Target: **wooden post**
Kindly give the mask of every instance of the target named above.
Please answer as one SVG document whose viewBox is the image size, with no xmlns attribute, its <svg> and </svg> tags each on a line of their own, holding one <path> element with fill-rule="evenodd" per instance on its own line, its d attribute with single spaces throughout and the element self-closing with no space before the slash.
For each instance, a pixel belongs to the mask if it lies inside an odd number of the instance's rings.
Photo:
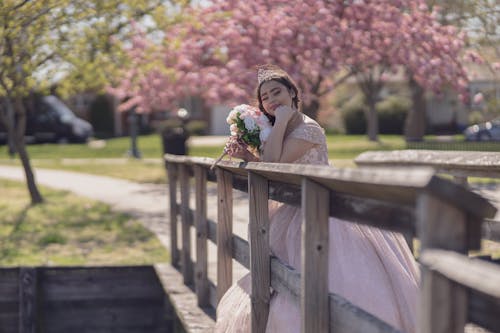
<svg viewBox="0 0 500 333">
<path fill-rule="evenodd" d="M 195 215 L 196 237 L 196 266 L 195 283 L 198 302 L 198 305 L 202 307 L 210 305 L 209 294 L 209 288 L 207 266 L 208 257 L 207 244 L 208 225 L 207 222 L 207 176 L 206 171 L 202 166 L 194 165 L 196 196 L 196 211 Z"/>
<path fill-rule="evenodd" d="M 428 193 L 421 193 L 417 199 L 417 230 L 421 244 L 421 249 L 430 248 L 434 248 L 450 250 L 466 254 L 468 250 L 467 246 L 468 242 L 467 231 L 467 218 L 466 213 L 451 205 Z"/>
<path fill-rule="evenodd" d="M 171 262 L 174 267 L 179 267 L 179 260 L 180 256 L 177 241 L 177 217 L 178 213 L 177 202 L 177 181 L 178 177 L 177 172 L 177 167 L 175 164 L 169 163 L 167 165 L 169 188 L 170 228 L 170 237 L 171 235 L 170 244 Z"/>
<path fill-rule="evenodd" d="M 313 332 L 328 332 L 329 328 L 328 267 L 329 243 L 329 191 L 322 186 L 306 178 L 302 179 L 302 203 L 303 219 L 302 223 L 301 284 L 301 295 L 302 333 Z"/>
<path fill-rule="evenodd" d="M 248 180 L 249 196 L 249 214 L 250 228 L 249 232 L 250 252 L 250 265 L 252 290 L 251 299 L 251 321 L 252 333 L 259 333 L 265 331 L 269 313 L 270 293 L 270 258 L 268 201 L 269 185 L 267 179 L 257 174 L 250 172 Z"/>
<path fill-rule="evenodd" d="M 19 333 L 33 333 L 37 332 L 37 310 L 37 273 L 36 268 L 30 267 L 21 267 L 19 271 Z"/>
<path fill-rule="evenodd" d="M 232 220 L 233 216 L 232 177 L 231 173 L 220 168 L 217 168 L 218 207 L 217 213 L 218 217 L 217 226 L 217 302 L 219 302 L 222 297 L 232 284 Z"/>
<path fill-rule="evenodd" d="M 467 319 L 467 295 L 464 288 L 423 267 L 421 281 L 421 289 L 419 309 L 419 332 L 426 333 L 448 333 L 463 332 Z M 421 193 L 417 199 L 417 230 L 421 244 L 421 251 L 430 248 L 446 249 L 466 254 L 468 241 L 467 234 L 467 217 L 465 213 L 428 193 Z"/>
<path fill-rule="evenodd" d="M 194 276 L 193 267 L 191 259 L 191 244 L 190 225 L 191 225 L 189 209 L 189 202 L 190 196 L 188 166 L 184 164 L 179 164 L 179 174 L 181 190 L 181 205 L 182 237 L 182 247 L 181 256 L 182 270 L 184 281 L 184 283 L 188 285 L 193 284 L 194 280 Z"/>
</svg>

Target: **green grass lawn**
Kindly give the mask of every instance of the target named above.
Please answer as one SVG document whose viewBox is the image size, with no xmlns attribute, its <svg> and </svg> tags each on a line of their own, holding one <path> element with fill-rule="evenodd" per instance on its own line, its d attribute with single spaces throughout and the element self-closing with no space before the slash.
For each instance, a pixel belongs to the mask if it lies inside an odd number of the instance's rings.
<svg viewBox="0 0 500 333">
<path fill-rule="evenodd" d="M 130 139 L 126 137 L 103 140 L 89 144 L 51 144 L 29 145 L 28 150 L 32 163 L 34 167 L 67 170 L 116 177 L 144 183 L 163 183 L 167 180 L 162 160 L 162 148 L 159 134 L 139 136 L 138 143 L 139 149 L 144 159 L 139 160 L 128 158 L 127 153 L 130 146 Z M 406 144 L 403 137 L 398 135 L 379 135 L 379 142 L 368 141 L 365 135 L 327 135 L 327 141 L 329 157 L 335 167 L 355 167 L 353 159 L 361 153 L 370 150 L 391 150 L 406 149 Z M 189 150 L 189 155 L 216 158 L 221 154 L 224 144 L 191 146 Z M 0 146 L 0 165 L 21 165 L 18 159 L 9 159 L 7 153 L 6 146 Z M 466 143 L 460 142 L 461 145 L 478 143 Z M 434 139 L 430 135 L 429 140 Z M 455 139 L 460 141 L 459 136 Z"/>
<path fill-rule="evenodd" d="M 138 143 L 143 159 L 139 160 L 128 158 L 127 154 L 130 144 L 130 139 L 126 137 L 101 141 L 97 144 L 50 144 L 28 145 L 28 152 L 34 167 L 67 170 L 116 177 L 141 182 L 164 183 L 166 178 L 162 160 L 162 150 L 160 137 L 156 134 L 139 137 Z M 330 158 L 336 167 L 354 167 L 353 158 L 365 150 L 387 150 L 404 148 L 404 141 L 401 136 L 382 135 L 379 142 L 369 142 L 365 136 L 359 135 L 350 136 L 344 135 L 328 135 L 327 140 Z M 223 144 L 209 146 L 189 146 L 189 155 L 216 158 L 222 153 Z M 21 165 L 18 159 L 9 159 L 6 146 L 0 146 L 0 165 Z"/>
<path fill-rule="evenodd" d="M 0 179 L 0 237 L 0 266 L 36 265 L 123 265 L 150 264 L 169 261 L 169 257 L 167 251 L 153 234 L 142 226 L 140 222 L 120 213 L 112 212 L 109 206 L 92 200 L 79 197 L 64 191 L 56 191 L 41 187 L 46 202 L 40 205 L 31 206 L 24 183 Z"/>
<path fill-rule="evenodd" d="M 46 144 L 28 145 L 28 150 L 29 154 L 32 159 L 60 159 L 65 158 L 69 159 L 122 158 L 127 157 L 127 152 L 130 146 L 130 139 L 127 137 L 99 141 L 103 144 Z M 330 158 L 334 159 L 339 158 L 343 159 L 348 158 L 353 158 L 363 151 L 370 150 L 376 150 L 402 149 L 406 146 L 404 140 L 401 136 L 395 135 L 380 135 L 380 142 L 369 142 L 364 135 L 327 135 L 327 141 Z M 162 150 L 160 137 L 155 134 L 151 135 L 140 136 L 138 140 L 139 149 L 143 158 L 161 158 L 162 154 Z M 193 146 L 189 147 L 189 154 L 195 156 L 217 157 L 222 152 L 223 144 L 212 146 Z M 8 158 L 6 145 L 0 147 L 0 158 Z"/>
</svg>

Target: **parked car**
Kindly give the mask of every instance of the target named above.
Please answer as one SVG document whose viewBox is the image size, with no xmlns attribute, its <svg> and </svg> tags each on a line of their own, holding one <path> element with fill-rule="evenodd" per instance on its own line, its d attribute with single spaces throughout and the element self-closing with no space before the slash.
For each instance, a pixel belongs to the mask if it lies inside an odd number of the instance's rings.
<svg viewBox="0 0 500 333">
<path fill-rule="evenodd" d="M 33 103 L 25 103 L 27 112 L 25 135 L 28 143 L 37 142 L 35 143 L 50 142 L 84 142 L 93 135 L 93 129 L 91 124 L 75 115 L 62 101 L 55 96 L 49 95 L 34 98 Z M 6 130 L 0 122 L 0 142 L 6 142 L 7 136 Z"/>
<path fill-rule="evenodd" d="M 465 139 L 468 141 L 500 141 L 500 117 L 484 123 L 475 124 L 466 128 L 464 131 Z"/>
</svg>

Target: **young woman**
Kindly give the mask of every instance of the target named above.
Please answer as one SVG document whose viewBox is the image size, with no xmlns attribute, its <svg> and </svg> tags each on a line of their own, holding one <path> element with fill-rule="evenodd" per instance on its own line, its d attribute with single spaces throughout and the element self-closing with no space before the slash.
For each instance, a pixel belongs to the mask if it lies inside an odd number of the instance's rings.
<svg viewBox="0 0 500 333">
<path fill-rule="evenodd" d="M 329 249 L 329 291 L 339 295 L 404 332 L 415 332 L 419 273 L 415 260 L 402 235 L 397 233 L 330 218 L 329 223 L 330 242 Z M 287 73 L 275 66 L 266 66 L 259 69 L 258 76 L 258 86 L 256 91 L 259 107 L 269 118 L 273 124 L 273 128 L 265 144 L 260 158 L 253 155 L 247 150 L 244 144 L 234 144 L 230 147 L 231 155 L 249 161 L 312 164 L 328 164 L 328 156 L 324 131 L 317 123 L 300 112 L 300 95 L 297 86 Z M 301 266 L 301 209 L 273 202 L 270 205 L 270 244 L 272 252 L 284 262 L 300 272 Z M 216 332 L 250 332 L 250 276 L 246 275 L 230 288 L 219 303 L 217 310 Z M 288 293 L 274 293 L 271 299 L 270 309 L 266 332 L 300 332 L 300 306 Z"/>
</svg>

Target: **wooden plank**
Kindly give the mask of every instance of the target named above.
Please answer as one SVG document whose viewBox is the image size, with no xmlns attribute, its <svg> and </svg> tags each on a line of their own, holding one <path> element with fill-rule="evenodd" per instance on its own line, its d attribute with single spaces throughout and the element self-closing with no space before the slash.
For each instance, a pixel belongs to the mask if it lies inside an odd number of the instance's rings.
<svg viewBox="0 0 500 333">
<path fill-rule="evenodd" d="M 107 329 L 110 331 L 120 331 L 128 329 L 137 329 L 141 328 L 145 331 L 158 331 L 161 327 L 165 328 L 166 324 L 162 297 L 155 300 L 148 299 L 142 300 L 134 300 L 118 302 L 106 301 L 80 302 L 76 301 L 66 302 L 52 302 L 44 303 L 44 331 L 51 332 L 69 332 L 73 331 L 77 332 Z"/>
<path fill-rule="evenodd" d="M 448 279 L 468 288 L 490 296 L 500 300 L 500 266 L 482 260 L 472 259 L 464 255 L 449 251 L 434 249 L 423 250 L 419 261 L 429 269 L 442 275 Z"/>
<path fill-rule="evenodd" d="M 273 166 L 272 163 L 259 163 L 256 167 L 255 163 L 249 163 L 245 169 L 257 172 L 270 180 L 281 181 L 297 185 L 301 176 L 307 177 L 335 191 L 355 196 L 411 205 L 415 203 L 417 193 L 424 189 L 433 192 L 437 196 L 451 203 L 462 207 L 468 212 L 478 217 L 493 217 L 496 212 L 496 208 L 484 198 L 450 181 L 434 176 L 432 169 L 425 168 L 421 169 L 379 169 L 375 170 L 359 169 L 336 169 L 325 166 L 317 166 L 289 165 L 278 164 Z"/>
<path fill-rule="evenodd" d="M 215 323 L 215 311 L 211 308 L 204 308 L 198 307 L 196 294 L 192 292 L 190 288 L 183 283 L 183 277 L 173 268 L 168 263 L 154 266 L 161 283 L 183 327 L 186 332 L 194 332 L 198 333 L 207 332 L 213 332 Z"/>
<path fill-rule="evenodd" d="M 232 172 L 238 172 L 240 178 L 244 179 L 245 170 L 257 172 L 270 180 L 270 199 L 285 202 L 294 205 L 298 205 L 297 196 L 286 190 L 282 192 L 274 190 L 274 183 L 294 185 L 300 185 L 301 176 L 306 176 L 330 188 L 335 193 L 341 197 L 345 195 L 359 199 L 358 202 L 363 202 L 366 197 L 382 203 L 402 204 L 411 206 L 415 204 L 417 192 L 423 189 L 429 190 L 443 199 L 455 205 L 463 207 L 471 214 L 481 218 L 494 216 L 496 208 L 483 198 L 449 181 L 432 176 L 433 171 L 428 169 L 410 170 L 406 169 L 400 170 L 388 169 L 376 170 L 354 169 L 336 169 L 326 166 L 308 166 L 279 164 L 267 163 L 251 163 L 245 164 L 225 161 L 219 166 Z M 346 212 L 356 212 L 357 203 L 353 202 L 350 208 L 346 205 Z M 368 221 L 381 221 L 368 214 L 361 220 Z M 402 224 L 388 222 L 391 220 L 384 220 L 390 229 Z M 241 190 L 246 191 L 243 180 L 237 180 L 242 183 Z M 389 214 L 390 209 L 386 212 L 381 211 L 385 215 Z M 377 206 L 366 205 L 375 209 Z M 346 204 L 352 203 L 347 199 Z M 394 214 L 395 218 L 400 214 Z M 336 216 L 344 219 L 346 217 Z"/>
<path fill-rule="evenodd" d="M 439 172 L 450 173 L 458 176 L 463 175 L 467 175 L 481 177 L 489 177 L 496 178 L 500 177 L 500 157 L 498 153 L 492 152 L 450 151 L 420 150 L 399 150 L 395 151 L 376 151 L 364 152 L 355 158 L 355 163 L 360 166 L 422 166 L 433 167 Z"/>
<path fill-rule="evenodd" d="M 252 333 L 257 333 L 264 332 L 266 328 L 269 313 L 270 295 L 270 261 L 269 230 L 268 195 L 269 185 L 267 179 L 254 173 L 250 172 L 248 177 L 249 197 L 249 221 L 250 265 L 252 292 L 251 297 L 251 327 Z"/>
<path fill-rule="evenodd" d="M 207 219 L 208 227 L 208 238 L 213 244 L 217 244 L 217 223 L 209 219 Z"/>
<path fill-rule="evenodd" d="M 19 268 L 0 268 L 0 303 L 3 302 L 18 301 L 19 293 Z"/>
<path fill-rule="evenodd" d="M 481 242 L 483 225 L 483 219 L 470 215 L 468 215 L 466 227 L 467 247 L 470 250 L 481 250 Z"/>
<path fill-rule="evenodd" d="M 422 333 L 428 333 L 462 332 L 467 321 L 467 299 L 466 290 L 423 266 L 422 271 L 419 312 L 419 326 Z M 428 193 L 424 192 L 419 197 L 417 201 L 417 216 L 418 236 L 421 242 L 421 250 L 424 251 L 431 248 L 439 248 L 466 253 L 469 242 L 467 235 L 467 217 L 465 213 Z"/>
<path fill-rule="evenodd" d="M 17 268 L 0 268 L 0 332 L 11 333 L 16 333 L 20 331 L 20 319 L 19 312 L 20 308 L 19 297 L 20 287 L 19 289 L 20 277 L 20 269 L 16 267 Z"/>
<path fill-rule="evenodd" d="M 443 333 L 447 332 L 452 333 L 464 332 L 464 328 L 467 321 L 467 296 L 465 288 L 451 282 L 442 276 L 423 267 L 421 274 L 421 290 L 419 326 L 422 332 Z"/>
<path fill-rule="evenodd" d="M 209 294 L 210 306 L 214 309 L 218 308 L 217 307 L 217 286 L 211 281 L 209 281 Z"/>
<path fill-rule="evenodd" d="M 0 308 L 0 331 L 3 333 L 19 333 L 19 322 L 18 307 L 17 303 L 8 308 Z"/>
<path fill-rule="evenodd" d="M 301 272 L 308 272 L 302 275 L 301 286 L 302 293 L 301 298 L 302 332 L 327 332 L 329 325 L 328 278 L 329 230 L 328 220 L 329 214 L 329 191 L 322 186 L 304 177 L 302 184 L 302 210 L 303 214 L 302 227 L 302 248 L 301 259 L 302 263 Z"/>
<path fill-rule="evenodd" d="M 467 289 L 468 298 L 468 321 L 472 322 L 493 332 L 500 332 L 500 320 L 497 319 L 500 312 L 500 266 L 482 260 L 472 259 L 466 256 L 451 251 L 437 250 L 424 250 L 419 260 L 425 268 L 445 279 L 453 281 L 454 285 L 458 285 Z"/>
<path fill-rule="evenodd" d="M 380 319 L 349 302 L 349 301 L 338 295 L 330 293 L 328 297 L 329 301 L 329 324 L 330 332 L 341 333 L 363 333 L 367 332 L 386 333 L 395 333 L 400 331 L 395 329 Z M 280 293 L 289 293 L 296 302 L 300 302 L 300 274 L 291 267 L 284 264 L 277 257 L 271 257 L 271 284 L 273 289 Z"/>
<path fill-rule="evenodd" d="M 231 173 L 219 168 L 217 170 L 218 203 L 217 214 L 218 218 L 217 225 L 217 299 L 219 301 L 232 284 L 232 222 L 233 216 L 232 177 Z"/>
<path fill-rule="evenodd" d="M 126 332 L 141 331 L 156 332 L 165 330 L 166 324 L 164 311 L 164 293 L 155 272 L 151 266 L 132 266 L 130 267 L 85 267 L 43 268 L 39 275 L 42 286 L 42 306 L 44 311 L 43 330 L 53 332 L 84 331 L 100 332 L 116 330 Z"/>
<path fill-rule="evenodd" d="M 233 258 L 239 263 L 245 267 L 245 268 L 250 269 L 250 254 L 249 245 L 247 241 L 238 236 L 233 234 L 232 238 L 232 242 Z"/>
<path fill-rule="evenodd" d="M 167 167 L 169 187 L 169 192 L 170 230 L 170 248 L 171 262 L 174 267 L 179 267 L 180 254 L 179 251 L 177 241 L 178 236 L 177 227 L 178 205 L 177 204 L 177 184 L 178 180 L 177 165 L 168 162 Z"/>
<path fill-rule="evenodd" d="M 493 220 L 489 219 L 485 219 L 482 224 L 482 229 L 481 233 L 483 238 L 491 240 L 498 242 L 500 242 L 500 221 Z"/>
<path fill-rule="evenodd" d="M 44 268 L 39 271 L 39 278 L 44 287 L 41 290 L 43 299 L 48 302 L 69 301 L 76 300 L 81 301 L 90 300 L 114 300 L 119 301 L 124 299 L 137 298 L 154 298 L 161 294 L 161 289 L 154 271 L 150 266 L 125 266 L 121 267 L 66 267 Z"/>
<path fill-rule="evenodd" d="M 37 332 L 38 320 L 38 309 L 37 305 L 38 301 L 38 280 L 36 267 L 21 267 L 19 270 L 19 332 L 24 333 L 33 333 Z"/>
<path fill-rule="evenodd" d="M 199 306 L 209 306 L 209 297 L 208 272 L 207 265 L 208 261 L 207 240 L 208 229 L 207 220 L 207 180 L 205 169 L 200 166 L 195 165 L 194 168 L 195 176 L 196 198 L 196 211 L 195 215 L 196 235 L 196 283 L 195 283 Z"/>
<path fill-rule="evenodd" d="M 488 295 L 476 290 L 469 290 L 468 313 L 468 317 L 469 321 L 478 325 L 492 332 L 500 332 L 500 319 L 498 314 L 500 313 L 500 303 L 499 298 Z"/>
<path fill-rule="evenodd" d="M 495 216 L 497 209 L 492 203 L 478 194 L 470 191 L 462 186 L 441 178 L 434 176 L 427 185 L 425 189 L 427 191 L 433 193 L 433 195 L 461 209 L 479 219 L 490 218 Z"/>
<path fill-rule="evenodd" d="M 191 242 L 190 227 L 192 224 L 189 204 L 190 196 L 189 171 L 187 165 L 178 165 L 179 175 L 179 179 L 181 191 L 181 213 L 182 235 L 181 264 L 181 269 L 183 273 L 185 284 L 190 285 L 194 283 L 194 271 L 191 256 Z"/>
<path fill-rule="evenodd" d="M 500 332 L 500 319 L 498 315 L 500 312 L 500 266 L 486 261 L 474 259 L 450 251 L 438 250 L 426 250 L 421 253 L 420 261 L 426 268 L 466 288 L 469 296 L 468 307 L 468 320 L 493 332 Z"/>
<path fill-rule="evenodd" d="M 337 333 L 364 333 L 368 332 L 373 333 L 401 333 L 400 331 L 394 328 L 377 317 L 354 305 L 344 298 L 335 294 L 329 294 L 330 314 L 330 320 L 329 331 Z"/>
<path fill-rule="evenodd" d="M 450 205 L 440 199 L 435 197 L 428 193 L 423 192 L 420 196 L 417 203 L 417 227 L 418 237 L 421 243 L 421 249 L 432 248 L 437 248 L 451 250 L 463 253 L 468 251 L 467 245 L 469 241 L 466 234 L 467 228 L 467 222 L 465 213 L 458 208 Z"/>
<path fill-rule="evenodd" d="M 300 302 L 301 288 L 301 284 L 300 273 L 291 267 L 283 263 L 279 258 L 275 257 L 271 257 L 271 287 L 279 293 L 289 293 L 295 300 L 298 304 Z"/>
<path fill-rule="evenodd" d="M 417 192 L 424 189 L 432 192 L 443 199 L 462 207 L 470 213 L 478 217 L 493 217 L 496 211 L 495 207 L 482 197 L 452 182 L 434 176 L 435 171 L 431 168 L 423 168 L 414 169 L 402 168 L 398 169 L 392 168 L 369 170 L 365 168 L 352 169 L 346 168 L 340 169 L 327 166 L 320 166 L 268 163 L 257 163 L 237 164 L 233 162 L 223 161 L 217 167 L 245 176 L 245 170 L 255 172 L 262 175 L 270 181 L 278 181 L 290 184 L 300 185 L 302 177 L 307 177 L 335 191 L 360 197 L 369 198 L 391 202 L 411 205 L 415 203 Z"/>
</svg>

